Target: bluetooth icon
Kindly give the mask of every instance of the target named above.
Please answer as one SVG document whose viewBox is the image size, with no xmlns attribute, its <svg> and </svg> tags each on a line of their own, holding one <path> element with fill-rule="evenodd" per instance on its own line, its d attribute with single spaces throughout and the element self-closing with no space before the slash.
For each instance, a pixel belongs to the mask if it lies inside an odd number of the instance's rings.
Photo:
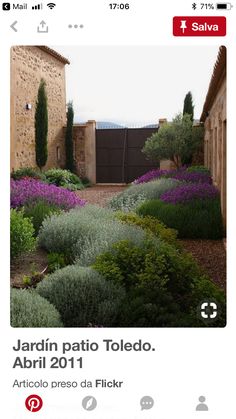
<svg viewBox="0 0 236 419">
<path fill-rule="evenodd" d="M 195 3 L 192 4 L 192 9 L 195 10 L 197 9 L 197 4 Z"/>
</svg>

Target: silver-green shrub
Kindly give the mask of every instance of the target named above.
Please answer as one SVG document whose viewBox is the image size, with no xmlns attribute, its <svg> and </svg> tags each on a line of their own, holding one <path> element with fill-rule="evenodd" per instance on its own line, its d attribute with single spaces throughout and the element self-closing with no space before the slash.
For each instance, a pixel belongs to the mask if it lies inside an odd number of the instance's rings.
<svg viewBox="0 0 236 419">
<path fill-rule="evenodd" d="M 39 244 L 49 252 L 62 253 L 71 261 L 79 259 L 81 264 L 87 265 L 95 260 L 98 253 L 105 251 L 110 244 L 123 239 L 128 239 L 132 241 L 141 240 L 145 234 L 140 228 L 133 226 L 128 226 L 116 219 L 112 210 L 101 208 L 94 206 L 85 206 L 85 207 L 77 209 L 58 215 L 54 215 L 44 221 L 40 230 L 39 237 Z"/>
<path fill-rule="evenodd" d="M 146 234 L 144 230 L 139 227 L 126 224 L 116 220 L 114 220 L 107 222 L 100 224 L 100 228 L 97 232 L 96 236 L 90 236 L 89 234 L 84 242 L 78 241 L 75 247 L 76 254 L 78 255 L 74 262 L 82 266 L 88 266 L 94 263 L 98 255 L 107 251 L 110 250 L 113 244 L 122 240 L 128 240 L 134 244 L 138 245 L 143 242 Z"/>
<path fill-rule="evenodd" d="M 115 210 L 121 210 L 126 212 L 135 210 L 140 204 L 146 200 L 158 199 L 163 193 L 180 185 L 182 183 L 177 180 L 173 179 L 160 178 L 162 179 L 155 180 L 147 183 L 134 184 L 130 186 L 121 193 L 112 198 L 107 206 Z"/>
<path fill-rule="evenodd" d="M 64 253 L 73 259 L 74 256 L 73 251 L 78 240 L 85 240 L 88 230 L 93 231 L 97 229 L 99 224 L 99 220 L 103 220 L 112 217 L 111 211 L 93 206 L 87 206 L 83 208 L 76 208 L 59 215 L 54 215 L 48 218 L 43 222 L 39 237 L 39 245 L 47 250 L 51 252 Z"/>
<path fill-rule="evenodd" d="M 30 290 L 23 290 L 11 289 L 11 327 L 64 327 L 59 314 L 56 308 L 46 300 L 34 291 Z"/>
<path fill-rule="evenodd" d="M 91 268 L 86 268 L 73 265 L 59 270 L 48 276 L 37 286 L 37 291 L 41 296 L 45 298 L 57 308 L 61 315 L 63 322 L 66 327 L 78 327 L 99 326 L 113 326 L 117 325 L 118 318 L 125 295 L 123 288 L 114 284 L 110 281 L 106 281 L 103 277 Z"/>
</svg>

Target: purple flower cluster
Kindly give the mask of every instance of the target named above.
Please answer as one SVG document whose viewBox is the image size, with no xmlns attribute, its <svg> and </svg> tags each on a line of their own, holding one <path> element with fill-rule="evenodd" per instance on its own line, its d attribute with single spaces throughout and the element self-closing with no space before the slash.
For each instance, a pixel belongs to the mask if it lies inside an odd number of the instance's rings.
<svg viewBox="0 0 236 419">
<path fill-rule="evenodd" d="M 142 176 L 136 179 L 133 183 L 134 184 L 146 183 L 163 177 L 168 178 L 173 178 L 178 180 L 181 181 L 193 183 L 199 183 L 203 184 L 204 183 L 211 184 L 212 180 L 209 174 L 207 173 L 195 171 L 196 172 L 188 172 L 187 170 L 187 166 L 184 166 L 178 169 L 167 170 L 155 169 L 148 172 Z"/>
<path fill-rule="evenodd" d="M 160 198 L 164 202 L 174 204 L 184 203 L 188 203 L 195 200 L 199 200 L 212 199 L 218 197 L 219 193 L 216 187 L 207 183 L 203 184 L 199 183 L 190 183 L 188 184 L 179 186 L 162 194 Z"/>
<path fill-rule="evenodd" d="M 41 182 L 41 181 L 31 178 L 24 178 L 19 180 L 11 180 L 11 207 L 16 208 L 21 207 L 27 203 L 32 202 L 36 202 L 42 200 L 50 204 L 53 204 L 57 206 L 62 209 L 67 210 L 79 205 L 84 207 L 85 201 L 79 198 L 75 193 L 63 188 Z"/>
<path fill-rule="evenodd" d="M 167 175 L 168 174 L 168 170 L 154 169 L 146 173 L 140 177 L 135 180 L 134 180 L 133 184 L 137 184 L 151 182 L 149 181 L 155 180 L 159 178 Z"/>
<path fill-rule="evenodd" d="M 188 182 L 193 183 L 208 184 L 212 184 L 212 180 L 209 174 L 201 172 L 194 172 L 180 171 L 176 171 L 171 177 L 180 181 Z"/>
</svg>

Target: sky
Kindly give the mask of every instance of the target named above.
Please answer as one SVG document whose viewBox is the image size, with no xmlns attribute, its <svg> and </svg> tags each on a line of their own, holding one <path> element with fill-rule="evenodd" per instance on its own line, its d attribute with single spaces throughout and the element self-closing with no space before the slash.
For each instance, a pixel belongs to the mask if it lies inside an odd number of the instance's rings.
<svg viewBox="0 0 236 419">
<path fill-rule="evenodd" d="M 184 99 L 187 92 L 191 90 L 195 107 L 194 118 L 199 119 L 201 114 L 219 48 L 215 46 L 168 46 L 164 47 L 156 46 L 95 46 L 73 47 L 61 46 L 51 46 L 58 52 L 70 60 L 70 65 L 66 65 L 66 81 L 67 101 L 73 101 L 75 116 L 75 122 L 83 122 L 90 120 L 113 122 L 123 125 L 136 126 L 158 123 L 159 118 L 166 118 L 170 121 L 177 113 L 182 112 Z"/>
</svg>

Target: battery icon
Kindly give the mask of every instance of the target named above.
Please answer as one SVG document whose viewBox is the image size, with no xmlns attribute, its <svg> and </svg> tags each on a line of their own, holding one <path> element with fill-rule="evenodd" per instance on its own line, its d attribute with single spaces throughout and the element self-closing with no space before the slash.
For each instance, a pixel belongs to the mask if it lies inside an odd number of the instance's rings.
<svg viewBox="0 0 236 419">
<path fill-rule="evenodd" d="M 216 6 L 217 9 L 220 10 L 231 10 L 233 6 L 231 3 L 217 3 Z"/>
</svg>

